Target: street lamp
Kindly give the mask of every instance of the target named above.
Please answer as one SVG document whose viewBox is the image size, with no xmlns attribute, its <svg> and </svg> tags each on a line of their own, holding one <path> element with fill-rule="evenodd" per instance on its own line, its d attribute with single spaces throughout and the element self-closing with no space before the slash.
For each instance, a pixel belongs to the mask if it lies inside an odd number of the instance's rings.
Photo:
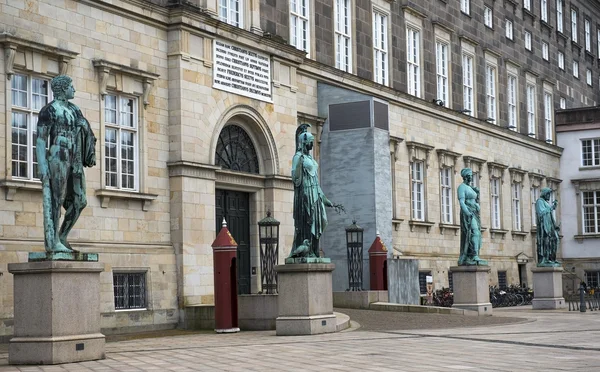
<svg viewBox="0 0 600 372">
<path fill-rule="evenodd" d="M 363 235 L 364 229 L 357 225 L 354 219 L 352 225 L 345 228 L 346 233 L 347 247 L 348 270 L 349 286 L 349 291 L 362 291 L 363 271 Z"/>
<path fill-rule="evenodd" d="M 278 251 L 279 229 L 280 222 L 271 216 L 271 212 L 267 211 L 267 217 L 258 222 L 259 230 L 260 254 L 261 274 L 262 294 L 277 294 L 277 275 L 274 268 L 278 263 Z"/>
</svg>

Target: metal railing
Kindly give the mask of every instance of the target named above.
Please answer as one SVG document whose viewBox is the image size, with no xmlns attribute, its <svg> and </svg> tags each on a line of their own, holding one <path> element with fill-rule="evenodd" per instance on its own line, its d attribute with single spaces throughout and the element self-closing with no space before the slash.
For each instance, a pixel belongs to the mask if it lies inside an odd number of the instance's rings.
<svg viewBox="0 0 600 372">
<path fill-rule="evenodd" d="M 565 296 L 565 300 L 568 304 L 568 310 L 573 311 L 586 312 L 587 310 L 592 311 L 600 311 L 600 289 L 596 288 L 586 289 L 580 286 L 579 290 L 579 294 L 573 294 Z"/>
</svg>

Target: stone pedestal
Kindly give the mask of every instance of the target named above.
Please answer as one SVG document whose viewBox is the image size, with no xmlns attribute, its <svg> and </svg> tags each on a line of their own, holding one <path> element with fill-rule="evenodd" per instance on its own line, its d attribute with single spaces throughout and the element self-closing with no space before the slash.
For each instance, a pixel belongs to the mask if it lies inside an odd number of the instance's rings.
<svg viewBox="0 0 600 372">
<path fill-rule="evenodd" d="M 293 264 L 279 265 L 275 267 L 278 275 L 278 316 L 276 320 L 276 335 L 307 335 L 336 332 L 336 319 L 333 312 L 332 275 L 335 265 L 324 263 L 301 263 Z"/>
<path fill-rule="evenodd" d="M 559 309 L 567 307 L 563 296 L 562 277 L 563 267 L 536 267 L 532 268 L 533 278 L 533 282 L 534 298 L 532 302 L 532 306 L 534 310 Z"/>
<path fill-rule="evenodd" d="M 453 307 L 468 310 L 477 311 L 479 315 L 492 315 L 492 306 L 489 299 L 489 280 L 490 266 L 456 266 L 450 268 L 453 276 L 453 286 L 454 300 Z"/>
<path fill-rule="evenodd" d="M 9 344 L 9 364 L 53 364 L 77 362 L 101 359 L 105 358 L 105 337 L 100 332 L 100 298 L 99 275 L 104 269 L 104 265 L 97 262 L 65 261 L 47 261 L 9 264 L 8 269 L 14 276 L 14 335 Z"/>
</svg>

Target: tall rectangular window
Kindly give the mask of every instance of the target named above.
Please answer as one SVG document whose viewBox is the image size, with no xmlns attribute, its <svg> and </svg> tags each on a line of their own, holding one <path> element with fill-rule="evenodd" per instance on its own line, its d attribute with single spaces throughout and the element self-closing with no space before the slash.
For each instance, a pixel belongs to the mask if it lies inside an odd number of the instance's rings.
<svg viewBox="0 0 600 372">
<path fill-rule="evenodd" d="M 12 176 L 16 178 L 28 180 L 39 179 L 38 174 L 38 167 L 36 150 L 37 132 L 38 113 L 44 106 L 52 100 L 52 93 L 50 89 L 50 84 L 48 80 L 29 75 L 18 74 L 14 74 L 10 82 L 11 84 L 12 101 L 11 110 L 11 142 Z"/>
<path fill-rule="evenodd" d="M 528 131 L 528 135 L 535 138 L 536 130 L 535 106 L 535 86 L 528 83 L 526 87 L 527 99 L 527 115 Z"/>
<path fill-rule="evenodd" d="M 540 187 L 532 186 L 531 189 L 531 210 L 532 226 L 536 226 L 537 224 L 536 203 L 540 196 Z"/>
<path fill-rule="evenodd" d="M 426 294 L 427 292 L 427 276 L 431 276 L 431 271 L 419 271 L 419 281 L 420 293 L 422 294 Z"/>
<path fill-rule="evenodd" d="M 513 40 L 513 23 L 511 20 L 507 19 L 505 21 L 505 35 L 507 39 Z"/>
<path fill-rule="evenodd" d="M 421 86 L 420 85 L 420 32 L 412 27 L 407 27 L 407 75 L 408 93 L 416 97 L 420 97 Z"/>
<path fill-rule="evenodd" d="M 573 61 L 572 69 L 573 69 L 572 73 L 575 78 L 579 78 L 579 65 L 578 61 Z"/>
<path fill-rule="evenodd" d="M 583 191 L 582 194 L 582 204 L 583 228 L 583 232 L 587 234 L 592 233 L 600 233 L 599 223 L 600 221 L 600 191 Z"/>
<path fill-rule="evenodd" d="M 374 11 L 373 14 L 373 38 L 374 60 L 374 68 L 375 82 L 386 85 L 388 84 L 388 76 L 389 72 L 388 63 L 388 40 L 387 23 L 388 17 L 381 13 Z"/>
<path fill-rule="evenodd" d="M 586 69 L 586 81 L 587 85 L 593 86 L 592 85 L 592 79 L 593 79 L 592 75 L 592 71 L 590 69 Z"/>
<path fill-rule="evenodd" d="M 425 201 L 424 188 L 424 161 L 414 161 L 411 165 L 411 182 L 412 204 L 412 219 L 417 220 L 423 221 L 425 219 L 424 206 Z"/>
<path fill-rule="evenodd" d="M 575 9 L 571 9 L 571 35 L 572 39 L 574 42 L 578 42 L 578 38 L 577 19 L 577 12 Z"/>
<path fill-rule="evenodd" d="M 566 109 L 566 98 L 562 97 L 560 97 L 560 109 Z"/>
<path fill-rule="evenodd" d="M 508 289 L 507 288 L 507 272 L 505 271 L 498 271 L 498 288 L 502 290 Z"/>
<path fill-rule="evenodd" d="M 600 166 L 600 139 L 587 139 L 581 141 L 582 145 L 582 167 L 596 166 Z"/>
<path fill-rule="evenodd" d="M 549 44 L 546 42 L 542 42 L 542 56 L 544 60 L 548 61 L 549 59 Z"/>
<path fill-rule="evenodd" d="M 437 85 L 437 98 L 443 102 L 444 106 L 449 107 L 449 94 L 448 71 L 448 44 L 440 41 L 436 41 L 436 63 Z"/>
<path fill-rule="evenodd" d="M 242 28 L 243 26 L 243 2 L 239 0 L 219 0 L 219 17 L 221 21 L 225 22 L 234 26 Z"/>
<path fill-rule="evenodd" d="M 115 310 L 138 309 L 142 309 L 146 308 L 146 272 L 142 273 L 113 273 L 113 284 L 114 296 Z"/>
<path fill-rule="evenodd" d="M 500 179 L 496 178 L 492 178 L 490 181 L 491 211 L 491 217 L 492 219 L 491 224 L 493 229 L 501 229 L 501 214 L 500 210 L 501 206 L 500 201 Z"/>
<path fill-rule="evenodd" d="M 523 6 L 526 10 L 530 11 L 532 10 L 531 5 L 531 0 L 523 0 Z"/>
<path fill-rule="evenodd" d="M 544 124 L 545 128 L 546 142 L 551 143 L 553 142 L 553 103 L 552 96 L 549 92 L 544 92 Z"/>
<path fill-rule="evenodd" d="M 497 110 L 496 105 L 496 68 L 487 64 L 486 69 L 486 92 L 487 114 L 487 119 L 493 119 L 495 124 L 497 119 L 496 114 Z"/>
<path fill-rule="evenodd" d="M 463 54 L 463 102 L 465 110 L 469 110 L 468 114 L 474 117 L 474 87 L 473 83 L 474 73 L 473 57 L 471 55 Z"/>
<path fill-rule="evenodd" d="M 591 25 L 589 20 L 587 19 L 586 18 L 584 22 L 585 40 L 585 50 L 589 52 L 591 52 Z"/>
<path fill-rule="evenodd" d="M 556 0 L 556 17 L 557 31 L 562 33 L 564 32 L 563 23 L 564 25 L 563 14 L 563 0 Z"/>
<path fill-rule="evenodd" d="M 484 25 L 490 28 L 493 28 L 493 12 L 492 8 L 488 7 L 489 6 L 484 6 Z"/>
<path fill-rule="evenodd" d="M 585 271 L 586 283 L 588 288 L 598 288 L 600 283 L 600 271 Z"/>
<path fill-rule="evenodd" d="M 461 11 L 466 14 L 470 14 L 470 0 L 460 0 L 461 7 Z"/>
<path fill-rule="evenodd" d="M 137 99 L 122 96 L 106 94 L 104 102 L 105 106 L 105 152 L 104 156 L 105 166 L 105 181 L 106 187 L 134 191 L 138 189 L 138 156 L 139 152 L 138 137 L 137 108 Z"/>
<path fill-rule="evenodd" d="M 542 0 L 540 1 L 541 13 L 541 20 L 545 22 L 548 22 L 548 5 L 547 0 Z"/>
<path fill-rule="evenodd" d="M 533 50 L 532 49 L 532 36 L 530 32 L 529 31 L 525 31 L 524 34 L 524 38 L 525 48 L 529 51 Z"/>
<path fill-rule="evenodd" d="M 290 35 L 291 45 L 295 46 L 297 49 L 310 53 L 309 14 L 309 0 L 290 0 Z"/>
<path fill-rule="evenodd" d="M 522 231 L 522 220 L 521 215 L 522 217 L 521 198 L 521 183 L 513 183 L 512 186 L 513 221 L 513 229 L 516 231 Z"/>
<path fill-rule="evenodd" d="M 336 60 L 336 68 L 348 72 L 352 72 L 352 42 L 351 37 L 352 33 L 351 24 L 351 0 L 335 0 L 335 26 Z"/>
<path fill-rule="evenodd" d="M 509 73 L 507 81 L 507 88 L 508 110 L 508 128 L 515 131 L 517 130 L 517 91 L 518 87 L 517 82 L 517 77 Z"/>
<path fill-rule="evenodd" d="M 442 223 L 449 224 L 453 224 L 453 199 L 452 182 L 453 168 L 442 168 L 440 173 L 441 197 L 441 214 Z"/>
<path fill-rule="evenodd" d="M 558 59 L 558 67 L 563 70 L 565 69 L 565 60 L 564 53 L 559 51 L 558 54 L 557 61 Z"/>
<path fill-rule="evenodd" d="M 600 58 L 600 29 L 598 29 L 597 32 L 597 53 Z"/>
</svg>

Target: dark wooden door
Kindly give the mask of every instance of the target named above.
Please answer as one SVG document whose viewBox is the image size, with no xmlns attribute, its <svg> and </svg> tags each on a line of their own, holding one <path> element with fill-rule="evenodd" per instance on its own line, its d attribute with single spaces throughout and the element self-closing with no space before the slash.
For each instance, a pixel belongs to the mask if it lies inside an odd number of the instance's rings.
<svg viewBox="0 0 600 372">
<path fill-rule="evenodd" d="M 249 194 L 242 192 L 216 189 L 216 231 L 219 232 L 222 227 L 223 218 L 225 218 L 229 230 L 238 245 L 237 252 L 237 272 L 238 294 L 250 294 L 251 290 L 250 279 L 250 245 L 249 247 L 250 235 L 249 202 Z"/>
</svg>

